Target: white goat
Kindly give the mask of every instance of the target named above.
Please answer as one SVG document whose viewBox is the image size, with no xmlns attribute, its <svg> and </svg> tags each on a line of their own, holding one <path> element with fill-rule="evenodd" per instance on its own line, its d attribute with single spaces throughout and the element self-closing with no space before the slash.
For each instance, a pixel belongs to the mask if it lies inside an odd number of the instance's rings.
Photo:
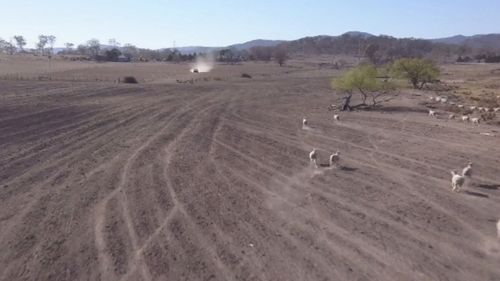
<svg viewBox="0 0 500 281">
<path fill-rule="evenodd" d="M 456 115 L 455 117 L 455 114 L 451 114 L 447 117 L 451 120 L 451 119 L 455 119 Z"/>
<path fill-rule="evenodd" d="M 470 106 L 469 109 L 473 111 L 476 110 L 477 107 L 475 106 Z"/>
<path fill-rule="evenodd" d="M 434 101 L 435 98 L 431 96 L 430 95 L 429 100 Z"/>
<path fill-rule="evenodd" d="M 463 167 L 462 174 L 465 177 L 472 177 L 472 162 L 468 162 L 468 164 L 464 169 Z"/>
<path fill-rule="evenodd" d="M 303 122 L 303 126 L 307 126 L 308 122 L 306 118 L 307 117 L 303 117 L 302 124 Z"/>
<path fill-rule="evenodd" d="M 452 191 L 460 192 L 460 188 L 461 188 L 465 181 L 465 177 L 461 175 L 456 173 L 455 171 L 451 171 L 452 177 L 451 183 L 452 187 Z"/>
<path fill-rule="evenodd" d="M 457 107 L 462 109 L 463 107 L 464 109 L 464 105 L 460 104 L 458 105 L 457 106 Z"/>
<path fill-rule="evenodd" d="M 335 121 L 339 121 L 339 115 L 337 114 L 336 113 L 333 117 Z"/>
<path fill-rule="evenodd" d="M 340 156 L 340 152 L 338 150 L 337 152 L 330 155 L 329 160 L 330 167 L 335 166 L 333 165 L 337 166 L 340 159 L 339 154 Z"/>
<path fill-rule="evenodd" d="M 447 103 L 448 99 L 444 98 L 441 98 L 440 102 L 441 100 L 441 103 Z"/>
<path fill-rule="evenodd" d="M 429 116 L 434 117 L 436 117 L 437 114 L 436 111 L 432 110 L 429 110 Z"/>
<path fill-rule="evenodd" d="M 500 221 L 499 219 L 496 226 L 497 228 L 497 236 L 499 240 L 500 238 Z"/>
<path fill-rule="evenodd" d="M 494 108 L 493 111 L 496 112 L 500 111 L 500 107 L 496 107 L 498 108 Z"/>
<path fill-rule="evenodd" d="M 473 124 L 479 125 L 480 123 L 480 118 L 476 117 L 474 118 L 472 118 L 470 119 Z"/>
<path fill-rule="evenodd" d="M 470 120 L 470 116 L 468 115 L 463 115 L 461 118 L 463 122 L 468 122 Z"/>
<path fill-rule="evenodd" d="M 309 156 L 310 160 L 310 163 L 313 163 L 316 168 L 318 168 L 317 161 L 317 149 L 315 148 L 310 152 Z"/>
</svg>

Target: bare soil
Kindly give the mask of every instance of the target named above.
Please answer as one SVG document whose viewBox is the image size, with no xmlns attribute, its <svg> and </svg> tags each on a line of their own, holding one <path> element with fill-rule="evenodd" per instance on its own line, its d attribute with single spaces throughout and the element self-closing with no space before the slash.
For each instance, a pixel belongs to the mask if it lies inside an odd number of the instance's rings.
<svg viewBox="0 0 500 281">
<path fill-rule="evenodd" d="M 222 76 L 223 80 L 205 79 L 192 84 L 180 84 L 168 80 L 147 84 L 130 85 L 101 82 L 40 81 L 0 81 L 0 280 L 370 280 L 500 280 L 500 245 L 495 224 L 500 217 L 500 128 L 489 125 L 476 126 L 442 118 L 429 118 L 423 103 L 428 97 L 407 93 L 376 110 L 341 113 L 339 123 L 326 108 L 336 99 L 328 85 L 335 71 L 310 68 L 279 68 L 269 65 L 223 66 L 204 76 L 186 75 L 185 79 Z M 459 194 L 451 192 L 450 169 L 461 170 L 470 159 L 474 163 L 473 176 Z M 308 156 L 313 147 L 319 148 L 320 169 L 310 167 Z M 328 154 L 337 150 L 341 152 L 340 167 L 327 167 Z M 250 73 L 255 79 L 239 79 L 242 72 Z M 302 128 L 302 116 L 307 116 L 310 127 Z"/>
</svg>

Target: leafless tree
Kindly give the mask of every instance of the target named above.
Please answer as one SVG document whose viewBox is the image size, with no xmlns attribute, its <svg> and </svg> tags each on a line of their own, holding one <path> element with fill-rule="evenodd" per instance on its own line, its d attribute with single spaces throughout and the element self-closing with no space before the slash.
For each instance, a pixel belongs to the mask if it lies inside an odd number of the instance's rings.
<svg viewBox="0 0 500 281">
<path fill-rule="evenodd" d="M 49 35 L 48 37 L 47 35 L 47 40 L 50 47 L 50 55 L 53 55 L 53 48 L 56 41 L 56 37 L 53 35 Z"/>
<path fill-rule="evenodd" d="M 138 52 L 138 48 L 131 44 L 127 43 L 123 45 L 122 50 L 123 55 L 129 59 L 129 60 L 137 56 Z"/>
<path fill-rule="evenodd" d="M 273 55 L 276 62 L 281 66 L 283 66 L 288 57 L 287 51 L 285 46 L 277 46 L 274 51 L 274 53 Z"/>
<path fill-rule="evenodd" d="M 87 47 L 89 52 L 92 57 L 96 57 L 99 53 L 100 49 L 100 44 L 99 40 L 95 39 L 91 39 L 87 41 Z"/>
<path fill-rule="evenodd" d="M 108 40 L 108 44 L 114 48 L 120 47 L 121 44 L 116 40 L 116 39 L 112 38 Z"/>
</svg>

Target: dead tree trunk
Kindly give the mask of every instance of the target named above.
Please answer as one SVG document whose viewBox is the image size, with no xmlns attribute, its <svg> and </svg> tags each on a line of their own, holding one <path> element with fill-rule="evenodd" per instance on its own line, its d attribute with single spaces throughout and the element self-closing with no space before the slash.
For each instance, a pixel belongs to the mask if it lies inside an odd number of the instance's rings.
<svg viewBox="0 0 500 281">
<path fill-rule="evenodd" d="M 350 106 L 350 102 L 352 95 L 350 92 L 348 95 L 342 98 L 343 99 L 343 103 L 341 109 L 341 111 L 351 111 L 352 107 Z"/>
</svg>

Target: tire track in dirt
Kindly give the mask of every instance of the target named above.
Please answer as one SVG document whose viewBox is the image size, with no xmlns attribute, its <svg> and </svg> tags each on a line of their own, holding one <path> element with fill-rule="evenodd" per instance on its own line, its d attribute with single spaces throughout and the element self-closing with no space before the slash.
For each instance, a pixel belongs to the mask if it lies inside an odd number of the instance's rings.
<svg viewBox="0 0 500 281">
<path fill-rule="evenodd" d="M 180 109 L 168 123 L 157 133 L 152 136 L 143 144 L 136 149 L 127 160 L 123 169 L 118 187 L 105 198 L 101 202 L 96 209 L 95 214 L 96 220 L 95 227 L 96 245 L 98 248 L 99 258 L 101 265 L 101 271 L 103 274 L 105 280 L 113 280 L 117 276 L 110 275 L 111 263 L 105 253 L 106 249 L 106 244 L 104 240 L 103 232 L 105 215 L 105 210 L 107 202 L 119 194 L 121 199 L 122 211 L 132 244 L 133 251 L 137 252 L 138 249 L 137 238 L 130 214 L 128 212 L 128 206 L 126 196 L 122 191 L 125 185 L 131 167 L 135 158 L 166 130 L 180 118 L 184 114 L 192 110 L 192 106 L 201 98 L 198 98 Z M 142 276 L 147 280 L 151 280 L 150 274 L 147 271 L 146 267 L 141 266 Z"/>
<path fill-rule="evenodd" d="M 160 159 L 161 164 L 164 168 L 163 170 L 167 183 L 167 187 L 170 197 L 173 202 L 173 206 L 166 218 L 143 243 L 139 246 L 134 247 L 134 254 L 133 258 L 134 260 L 127 274 L 120 279 L 122 280 L 128 280 L 134 273 L 137 267 L 143 269 L 147 267 L 144 263 L 142 255 L 145 249 L 160 233 L 171 221 L 177 212 L 181 212 L 188 218 L 187 214 L 182 207 L 169 181 L 168 176 L 165 172 L 171 157 L 180 137 L 181 139 L 187 130 L 191 129 L 192 124 L 196 124 L 206 112 L 214 106 L 212 105 L 207 108 L 200 110 L 191 117 L 189 123 L 184 126 L 169 143 L 166 144 L 166 148 L 164 148 L 160 154 L 161 160 Z M 149 275 L 149 280 L 152 280 Z"/>
<path fill-rule="evenodd" d="M 164 163 L 165 168 L 164 171 L 168 190 L 178 211 L 183 217 L 188 227 L 194 230 L 190 234 L 195 238 L 201 249 L 204 249 L 212 259 L 223 279 L 231 280 L 233 275 L 223 262 L 219 259 L 216 251 L 206 239 L 199 229 L 186 208 L 184 203 L 175 190 L 175 185 L 169 174 L 169 171 L 172 164 L 175 153 L 183 153 L 183 148 L 188 145 L 180 140 L 185 139 L 187 134 L 191 134 L 201 129 L 205 129 L 204 124 L 208 122 L 207 120 L 218 119 L 219 117 L 227 106 L 228 102 L 223 94 L 219 94 L 216 98 L 219 101 L 200 112 L 196 118 L 197 122 L 192 122 L 193 127 L 186 127 L 178 136 L 174 142 L 165 149 L 165 152 L 167 156 Z M 216 126 L 211 133 L 213 135 L 210 138 L 209 143 L 213 141 L 213 136 L 217 130 Z M 168 220 L 172 218 L 168 218 L 162 225 L 168 225 Z M 203 154 L 208 154 L 209 150 Z M 189 141 L 193 141 L 192 137 Z"/>
<path fill-rule="evenodd" d="M 21 221 L 26 214 L 30 212 L 32 207 L 41 198 L 46 194 L 55 190 L 60 190 L 65 186 L 58 184 L 56 188 L 53 187 L 42 192 L 38 192 L 33 196 L 28 197 L 29 201 L 20 211 L 16 213 L 17 220 L 11 220 L 12 222 L 10 226 L 6 226 L 6 229 L 10 229 Z M 73 159 L 77 158 L 74 154 L 75 149 L 71 149 L 71 153 L 66 153 L 66 151 L 54 154 L 55 155 L 50 156 L 58 159 L 54 161 L 46 160 L 48 162 L 53 162 L 53 165 L 60 167 L 66 165 L 73 165 L 66 160 L 72 159 L 72 163 L 76 163 L 81 162 L 81 159 L 75 161 Z M 54 181 L 58 180 L 59 176 L 64 176 L 65 170 L 61 170 L 50 176 L 37 184 L 38 185 L 33 187 L 36 189 L 42 189 L 42 187 L 51 185 L 54 186 Z M 98 170 L 94 169 L 87 173 L 82 178 L 79 183 L 87 179 L 86 178 L 91 176 Z M 87 139 L 83 139 L 72 147 L 82 146 L 82 143 L 87 143 L 92 142 Z M 109 144 L 100 147 L 95 151 L 105 150 Z M 107 134 L 101 136 L 101 138 L 114 133 L 114 131 L 110 132 L 107 132 Z M 19 177 L 14 180 L 21 181 L 24 177 Z M 6 231 L 1 233 L 4 235 L 11 231 Z M 12 185 L 14 182 L 7 182 L 7 184 Z M 158 115 L 154 111 L 150 111 L 155 115 Z M 80 150 L 78 154 L 83 154 Z M 136 118 L 134 115 L 130 118 Z M 62 157 L 57 155 L 65 155 Z M 126 120 L 122 122 L 127 122 Z M 32 172 L 31 170 L 28 172 Z"/>
</svg>

